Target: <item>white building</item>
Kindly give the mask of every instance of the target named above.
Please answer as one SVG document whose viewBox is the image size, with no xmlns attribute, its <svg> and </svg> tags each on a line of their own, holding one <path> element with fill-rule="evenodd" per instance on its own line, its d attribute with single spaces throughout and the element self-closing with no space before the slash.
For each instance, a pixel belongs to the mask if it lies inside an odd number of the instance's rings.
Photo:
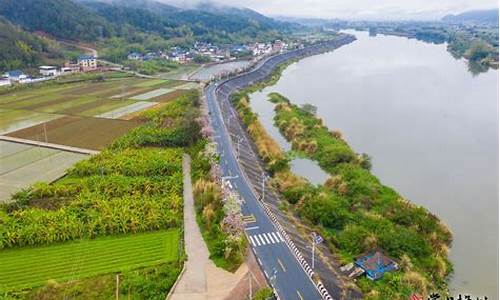
<svg viewBox="0 0 500 300">
<path fill-rule="evenodd" d="M 60 73 L 59 72 L 57 68 L 58 67 L 52 66 L 40 66 L 39 69 L 40 74 L 44 76 L 56 76 Z"/>
<path fill-rule="evenodd" d="M 10 86 L 11 84 L 10 80 L 8 79 L 0 78 L 0 87 L 5 86 Z"/>
</svg>

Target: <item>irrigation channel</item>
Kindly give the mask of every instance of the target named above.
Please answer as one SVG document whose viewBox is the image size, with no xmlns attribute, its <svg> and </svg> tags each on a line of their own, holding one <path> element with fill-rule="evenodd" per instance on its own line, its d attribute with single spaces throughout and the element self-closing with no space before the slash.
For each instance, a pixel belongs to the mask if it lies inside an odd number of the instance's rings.
<svg viewBox="0 0 500 300">
<path fill-rule="evenodd" d="M 454 59 L 446 49 L 446 44 L 435 45 L 401 37 L 380 35 L 370 38 L 367 32 L 347 31 L 357 37 L 356 41 L 333 52 L 309 57 L 289 66 L 276 84 L 251 95 L 250 104 L 268 131 L 286 150 L 290 147 L 273 124 L 273 105 L 266 100 L 269 93 L 278 92 L 298 105 L 308 103 L 316 105 L 318 114 L 330 129 L 339 129 L 355 151 L 368 153 L 373 159 L 373 172 L 385 184 L 394 188 L 404 196 L 441 217 L 450 227 L 454 235 L 450 257 L 455 270 L 449 282 L 452 294 L 464 293 L 490 299 L 498 299 L 498 81 L 498 70 L 477 74 L 470 72 L 466 61 Z M 309 162 L 295 164 L 297 173 L 314 181 L 322 180 L 322 174 Z"/>
</svg>

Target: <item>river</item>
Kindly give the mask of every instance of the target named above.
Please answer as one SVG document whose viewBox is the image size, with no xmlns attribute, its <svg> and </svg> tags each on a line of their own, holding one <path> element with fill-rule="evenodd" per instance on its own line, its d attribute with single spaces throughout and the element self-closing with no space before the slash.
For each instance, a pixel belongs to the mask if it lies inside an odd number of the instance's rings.
<svg viewBox="0 0 500 300">
<path fill-rule="evenodd" d="M 450 279 L 451 294 L 465 293 L 490 299 L 498 299 L 498 96 L 498 70 L 492 70 L 476 75 L 468 71 L 467 62 L 453 58 L 446 50 L 446 44 L 436 45 L 400 37 L 380 35 L 369 37 L 367 32 L 347 31 L 357 36 L 358 40 L 332 52 L 307 58 L 289 66 L 275 85 L 251 95 L 251 105 L 268 131 L 287 150 L 289 145 L 274 126 L 272 106 L 266 99 L 269 92 L 279 92 L 296 104 L 310 103 L 318 107 L 318 114 L 331 129 L 339 129 L 355 151 L 372 156 L 373 172 L 385 184 L 394 188 L 405 197 L 426 208 L 443 219 L 455 236 L 449 257 L 454 265 L 454 272 Z M 318 166 L 302 161 L 294 164 L 295 171 L 317 183 L 324 179 Z"/>
</svg>

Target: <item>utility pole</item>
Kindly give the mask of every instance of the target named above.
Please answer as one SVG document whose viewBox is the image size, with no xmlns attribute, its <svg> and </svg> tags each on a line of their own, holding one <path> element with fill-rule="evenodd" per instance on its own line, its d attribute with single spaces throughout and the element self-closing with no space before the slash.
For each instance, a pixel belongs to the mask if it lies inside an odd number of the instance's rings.
<svg viewBox="0 0 500 300">
<path fill-rule="evenodd" d="M 312 270 L 314 270 L 315 262 L 315 242 L 313 237 L 312 248 Z"/>
<path fill-rule="evenodd" d="M 119 298 L 119 276 L 121 275 L 117 274 L 116 275 L 116 283 L 115 296 L 116 300 L 120 299 Z"/>
<path fill-rule="evenodd" d="M 248 274 L 249 282 L 249 299 L 252 300 L 253 297 L 252 292 L 252 275 L 249 270 Z"/>
<path fill-rule="evenodd" d="M 46 123 L 43 123 L 44 135 L 45 139 L 45 143 L 48 143 L 48 139 L 46 127 Z"/>
<path fill-rule="evenodd" d="M 265 193 L 265 172 L 262 172 L 262 200 L 264 203 Z"/>
</svg>

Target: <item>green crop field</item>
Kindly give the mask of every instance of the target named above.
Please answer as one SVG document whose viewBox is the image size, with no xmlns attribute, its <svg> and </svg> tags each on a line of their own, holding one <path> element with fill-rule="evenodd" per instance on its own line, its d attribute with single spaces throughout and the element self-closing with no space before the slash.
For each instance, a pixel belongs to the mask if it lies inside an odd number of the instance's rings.
<svg viewBox="0 0 500 300">
<path fill-rule="evenodd" d="M 123 271 L 173 261 L 179 257 L 179 240 L 180 236 L 179 229 L 172 230 L 119 236 L 112 236 L 90 240 L 84 240 L 53 245 L 27 248 L 13 248 L 0 251 L 0 291 L 6 291 L 39 286 L 45 284 L 50 278 L 59 282 L 103 274 Z"/>
</svg>

